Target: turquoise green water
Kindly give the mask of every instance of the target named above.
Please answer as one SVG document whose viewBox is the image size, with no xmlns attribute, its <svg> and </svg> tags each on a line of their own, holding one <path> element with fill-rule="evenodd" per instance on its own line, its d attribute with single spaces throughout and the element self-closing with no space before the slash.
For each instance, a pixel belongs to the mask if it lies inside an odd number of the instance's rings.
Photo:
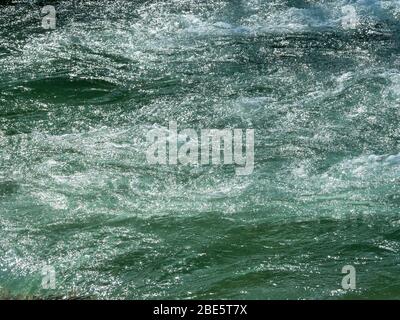
<svg viewBox="0 0 400 320">
<path fill-rule="evenodd" d="M 57 29 L 49 31 L 42 30 L 38 6 L 0 6 L 0 289 L 8 295 L 41 297 L 77 295 L 81 297 L 123 299 L 299 299 L 400 298 L 400 156 L 399 152 L 400 88 L 399 30 L 400 6 L 398 1 L 210 1 L 175 0 L 171 1 L 98 2 L 74 8 L 65 0 L 57 4 Z M 179 128 L 255 128 L 255 170 L 250 176 L 236 176 L 234 166 L 154 166 L 146 164 L 146 131 L 157 126 L 167 126 L 170 120 L 177 121 Z M 354 30 L 343 29 L 341 7 L 352 3 L 360 22 Z M 351 291 L 343 291 L 341 270 L 347 264 L 356 268 L 357 288 Z M 56 273 L 56 289 L 42 289 L 42 266 L 51 265 Z"/>
</svg>

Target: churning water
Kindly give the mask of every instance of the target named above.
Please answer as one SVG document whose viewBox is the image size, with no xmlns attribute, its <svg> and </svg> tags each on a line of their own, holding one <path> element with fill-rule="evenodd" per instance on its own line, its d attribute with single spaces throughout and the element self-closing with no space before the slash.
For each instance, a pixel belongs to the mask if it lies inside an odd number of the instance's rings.
<svg viewBox="0 0 400 320">
<path fill-rule="evenodd" d="M 222 0 L 168 0 L 162 1 L 99 1 L 88 3 L 57 2 L 57 21 L 55 30 L 43 30 L 39 5 L 0 6 L 0 291 L 3 296 L 122 298 L 148 299 L 161 298 L 309 299 L 320 298 L 400 298 L 400 126 L 400 1 Z M 232 166 L 148 165 L 145 157 L 147 129 L 167 127 L 172 119 L 181 128 L 253 128 L 255 132 L 255 166 L 252 175 L 238 176 Z M 342 290 L 342 269 L 346 264 L 356 267 L 357 289 Z M 54 267 L 56 288 L 47 290 L 41 286 L 43 265 Z M 346 28 L 344 5 L 351 5 L 357 15 L 356 27 Z"/>
</svg>

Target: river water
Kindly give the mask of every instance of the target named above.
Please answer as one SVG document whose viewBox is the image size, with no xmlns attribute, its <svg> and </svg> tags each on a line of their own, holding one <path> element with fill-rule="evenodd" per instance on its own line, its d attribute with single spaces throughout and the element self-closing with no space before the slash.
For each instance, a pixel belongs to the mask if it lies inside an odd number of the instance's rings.
<svg viewBox="0 0 400 320">
<path fill-rule="evenodd" d="M 93 1 L 89 4 L 59 1 L 55 4 L 57 20 L 55 30 L 43 30 L 40 0 L 28 5 L 0 6 L 0 296 L 45 298 L 74 296 L 98 299 L 309 299 L 400 298 L 400 149 L 400 55 L 400 1 L 212 0 L 167 0 L 163 1 Z M 170 120 L 176 121 L 179 128 L 251 128 L 255 130 L 255 166 L 252 175 L 237 176 L 233 165 L 151 165 L 146 162 L 146 130 L 167 127 Z M 356 271 L 356 290 L 342 289 L 342 267 L 352 264 Z M 43 266 L 47 265 L 55 271 L 55 289 L 43 288 Z M 356 16 L 355 25 L 347 26 L 344 6 L 350 5 Z"/>
</svg>

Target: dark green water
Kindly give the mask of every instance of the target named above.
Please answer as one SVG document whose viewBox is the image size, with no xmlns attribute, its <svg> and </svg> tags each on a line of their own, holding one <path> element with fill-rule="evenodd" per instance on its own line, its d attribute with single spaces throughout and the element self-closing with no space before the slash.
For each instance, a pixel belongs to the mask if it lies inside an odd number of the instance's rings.
<svg viewBox="0 0 400 320">
<path fill-rule="evenodd" d="M 400 59 L 399 55 L 400 7 L 398 1 L 216 1 L 173 0 L 169 1 L 100 2 L 75 8 L 67 0 L 57 3 L 57 25 L 55 30 L 43 31 L 38 6 L 0 6 L 0 288 L 2 295 L 43 297 L 75 295 L 94 298 L 153 299 L 159 298 L 300 299 L 400 298 L 400 150 Z M 167 126 L 170 120 L 177 121 L 179 128 L 255 128 L 255 170 L 250 176 L 236 176 L 233 166 L 153 166 L 146 164 L 146 130 L 155 126 Z M 360 22 L 354 30 L 343 29 L 341 7 L 353 3 Z M 357 273 L 357 289 L 343 291 L 341 270 L 344 265 L 353 265 Z M 41 269 L 47 263 L 56 271 L 56 289 L 43 290 Z"/>
</svg>

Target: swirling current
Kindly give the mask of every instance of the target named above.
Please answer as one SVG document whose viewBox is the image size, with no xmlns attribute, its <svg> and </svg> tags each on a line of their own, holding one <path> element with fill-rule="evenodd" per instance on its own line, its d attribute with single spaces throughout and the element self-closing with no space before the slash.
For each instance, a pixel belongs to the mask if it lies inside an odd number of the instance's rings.
<svg viewBox="0 0 400 320">
<path fill-rule="evenodd" d="M 93 299 L 400 299 L 400 55 L 400 1 L 290 0 L 218 0 L 100 1 L 56 1 L 56 29 L 44 29 L 41 23 L 43 0 L 0 7 L 0 297 L 67 298 L 74 296 Z M 172 119 L 181 128 L 253 128 L 255 133 L 254 170 L 250 175 L 238 176 L 230 165 L 150 165 L 146 160 L 146 132 L 152 128 L 165 128 Z M 346 291 L 342 286 L 342 267 L 352 265 L 356 271 L 356 289 Z M 56 286 L 50 290 L 42 287 L 43 265 L 53 267 Z M 354 9 L 356 24 L 350 28 L 343 23 L 348 6 Z"/>
</svg>

